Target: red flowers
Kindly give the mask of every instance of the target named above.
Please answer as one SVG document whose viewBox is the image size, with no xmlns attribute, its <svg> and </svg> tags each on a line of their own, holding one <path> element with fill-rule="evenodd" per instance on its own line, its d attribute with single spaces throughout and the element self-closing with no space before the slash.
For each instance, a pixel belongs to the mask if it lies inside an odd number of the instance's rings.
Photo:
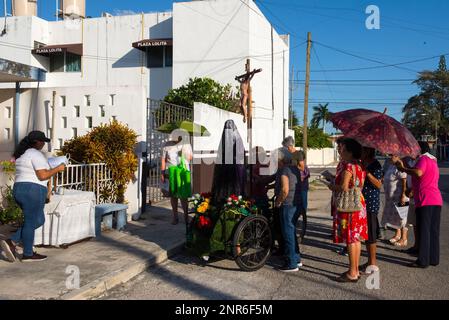
<svg viewBox="0 0 449 320">
<path fill-rule="evenodd" d="M 239 197 L 233 194 L 231 195 L 230 196 L 231 200 L 234 201 L 239 201 Z"/>
<path fill-rule="evenodd" d="M 212 198 L 212 194 L 209 192 L 207 193 L 202 193 L 200 194 L 204 199 L 209 198 L 209 199 Z"/>
<path fill-rule="evenodd" d="M 212 227 L 212 220 L 208 217 L 201 215 L 198 220 L 198 227 L 201 228 L 208 228 Z"/>
</svg>

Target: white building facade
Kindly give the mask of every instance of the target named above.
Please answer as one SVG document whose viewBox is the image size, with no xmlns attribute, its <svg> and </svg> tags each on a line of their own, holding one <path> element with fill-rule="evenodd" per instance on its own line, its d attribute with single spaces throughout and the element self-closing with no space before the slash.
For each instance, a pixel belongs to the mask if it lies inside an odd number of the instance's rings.
<svg viewBox="0 0 449 320">
<path fill-rule="evenodd" d="M 174 3 L 172 12 L 153 13 L 56 21 L 47 21 L 34 16 L 13 16 L 6 19 L 6 34 L 0 37 L 0 59 L 20 65 L 30 66 L 46 71 L 45 81 L 21 81 L 14 77 L 7 78 L 10 72 L 0 69 L 0 160 L 9 159 L 14 147 L 14 138 L 21 140 L 30 130 L 41 130 L 53 137 L 50 152 L 54 152 L 67 140 L 86 133 L 93 127 L 114 119 L 126 124 L 138 133 L 140 146 L 145 146 L 147 123 L 147 99 L 162 99 L 171 88 L 179 87 L 195 77 L 209 77 L 223 84 L 239 85 L 233 78 L 243 73 L 246 59 L 251 59 L 251 68 L 263 68 L 262 72 L 256 75 L 252 81 L 254 108 L 253 133 L 254 145 L 261 145 L 268 151 L 278 147 L 283 137 L 287 135 L 289 66 L 289 37 L 278 35 L 252 0 L 212 0 Z M 140 205 L 140 178 L 128 188 L 127 198 L 130 202 L 130 215 L 138 214 Z M 141 147 L 135 150 L 140 157 L 145 147 Z M 18 126 L 14 121 L 18 105 Z M 20 83 L 20 91 L 16 92 L 16 83 Z M 18 128 L 18 137 L 13 136 Z"/>
</svg>

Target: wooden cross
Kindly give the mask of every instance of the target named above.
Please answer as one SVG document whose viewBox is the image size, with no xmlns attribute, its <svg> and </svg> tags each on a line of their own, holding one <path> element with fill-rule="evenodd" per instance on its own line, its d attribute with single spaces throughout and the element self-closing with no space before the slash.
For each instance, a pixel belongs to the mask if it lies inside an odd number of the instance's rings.
<svg viewBox="0 0 449 320">
<path fill-rule="evenodd" d="M 252 72 L 250 66 L 250 61 L 248 58 L 245 65 L 245 69 L 246 73 L 236 77 L 234 79 L 240 83 L 240 107 L 244 117 L 244 122 L 248 122 L 247 123 L 248 134 L 252 128 L 252 94 L 251 81 L 255 74 L 260 73 L 263 69 L 254 69 Z M 248 137 L 248 141 L 251 141 L 249 133 Z"/>
</svg>

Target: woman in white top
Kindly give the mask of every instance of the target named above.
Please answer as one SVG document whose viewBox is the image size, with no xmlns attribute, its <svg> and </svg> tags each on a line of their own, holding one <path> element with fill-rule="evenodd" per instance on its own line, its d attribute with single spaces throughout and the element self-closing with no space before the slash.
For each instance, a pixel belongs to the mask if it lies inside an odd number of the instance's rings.
<svg viewBox="0 0 449 320">
<path fill-rule="evenodd" d="M 399 171 L 389 158 L 387 159 L 384 166 L 384 180 L 383 184 L 385 193 L 385 204 L 383 212 L 382 221 L 381 225 L 384 227 L 389 227 L 396 230 L 395 236 L 388 241 L 395 246 L 403 247 L 407 246 L 407 217 L 401 217 L 396 207 L 400 205 L 402 206 L 406 204 L 409 200 L 406 195 L 407 185 L 407 174 Z"/>
<path fill-rule="evenodd" d="M 178 166 L 181 162 L 181 156 L 184 157 L 186 166 L 189 171 L 190 167 L 189 165 L 193 157 L 193 153 L 191 145 L 188 143 L 184 143 L 185 139 L 189 139 L 186 137 L 180 137 L 177 141 L 173 140 L 167 142 L 164 146 L 162 151 L 161 164 L 161 182 L 164 183 L 169 179 L 168 168 L 171 166 Z M 178 199 L 170 194 L 173 217 L 172 224 L 174 225 L 178 224 L 179 220 L 178 215 Z M 188 219 L 188 199 L 180 199 L 181 203 L 184 213 L 185 222 L 187 225 Z"/>
<path fill-rule="evenodd" d="M 24 222 L 22 227 L 9 239 L 5 241 L 1 241 L 1 246 L 5 253 L 9 261 L 14 262 L 16 253 L 15 247 L 21 240 L 23 244 L 23 251 L 22 262 L 37 261 L 45 260 L 46 256 L 38 254 L 33 251 L 34 238 L 35 230 L 43 225 L 45 221 L 44 208 L 47 195 L 47 183 L 50 178 L 65 169 L 64 164 L 50 170 L 47 159 L 40 150 L 44 147 L 45 143 L 50 141 L 42 131 L 32 131 L 22 140 L 14 153 L 16 168 L 15 182 L 13 188 L 13 193 L 15 200 L 22 210 L 24 217 Z"/>
</svg>

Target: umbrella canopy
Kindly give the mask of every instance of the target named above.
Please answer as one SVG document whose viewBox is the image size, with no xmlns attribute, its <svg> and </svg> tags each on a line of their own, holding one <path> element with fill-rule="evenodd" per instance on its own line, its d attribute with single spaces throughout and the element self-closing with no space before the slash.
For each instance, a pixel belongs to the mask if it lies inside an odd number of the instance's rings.
<svg viewBox="0 0 449 320">
<path fill-rule="evenodd" d="M 420 153 L 420 148 L 418 143 L 410 131 L 406 127 L 396 120 L 386 114 L 366 109 L 354 109 L 331 114 L 330 120 L 334 125 L 338 129 L 347 137 L 355 139 L 364 146 L 374 148 L 383 153 L 397 155 L 402 157 L 407 156 L 418 156 Z"/>
<path fill-rule="evenodd" d="M 177 129 L 181 129 L 186 130 L 191 136 L 195 133 L 201 133 L 201 136 L 210 136 L 209 132 L 204 126 L 194 123 L 190 121 L 180 121 L 176 122 L 172 122 L 161 125 L 157 130 L 157 131 L 170 134 L 171 133 L 175 130 Z"/>
</svg>

